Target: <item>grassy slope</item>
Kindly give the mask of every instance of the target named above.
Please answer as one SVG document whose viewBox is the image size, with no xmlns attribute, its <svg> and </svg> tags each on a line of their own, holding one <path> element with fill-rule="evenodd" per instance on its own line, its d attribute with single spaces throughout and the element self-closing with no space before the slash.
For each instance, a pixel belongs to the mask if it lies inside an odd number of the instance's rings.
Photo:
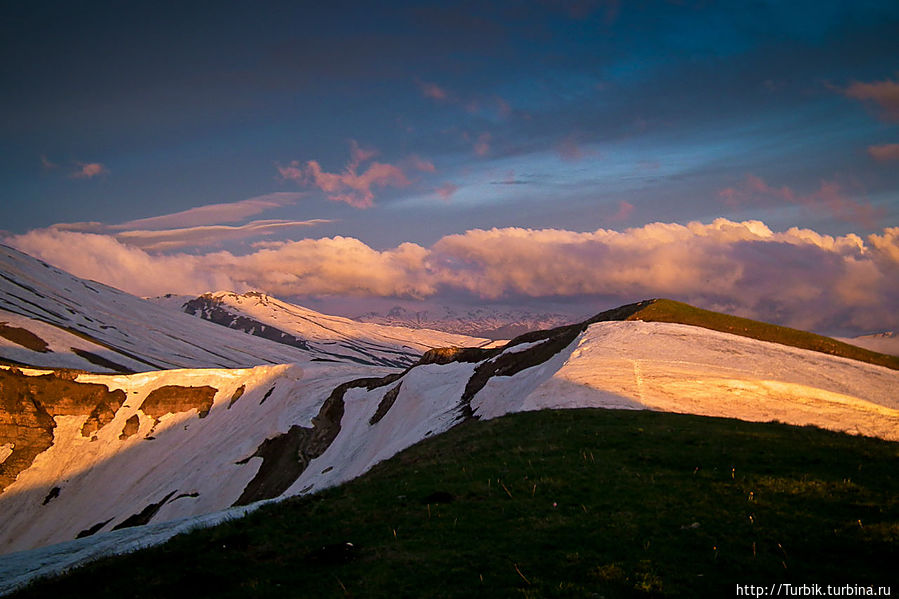
<svg viewBox="0 0 899 599">
<path fill-rule="evenodd" d="M 640 320 L 654 322 L 666 322 L 686 324 L 723 332 L 849 358 L 899 370 L 899 357 L 871 351 L 816 334 L 790 328 L 697 308 L 684 303 L 663 299 L 644 301 L 633 313 L 620 318 L 627 320 Z"/>
<path fill-rule="evenodd" d="M 529 597 L 734 596 L 735 585 L 792 581 L 800 583 L 890 583 L 899 559 L 899 444 L 805 428 L 649 412 L 594 410 L 566 410 L 517 414 L 490 421 L 471 421 L 417 445 L 341 487 L 263 508 L 249 517 L 173 539 L 166 545 L 98 563 L 16 595 L 23 597 L 166 597 L 170 596 L 381 597 Z M 332 546 L 348 541 L 355 545 L 351 551 Z"/>
</svg>

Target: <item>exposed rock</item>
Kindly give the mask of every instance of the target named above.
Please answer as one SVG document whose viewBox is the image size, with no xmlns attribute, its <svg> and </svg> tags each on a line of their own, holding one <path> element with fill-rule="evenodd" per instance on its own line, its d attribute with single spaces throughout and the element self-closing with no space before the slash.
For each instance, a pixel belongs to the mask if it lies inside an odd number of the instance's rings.
<svg viewBox="0 0 899 599">
<path fill-rule="evenodd" d="M 400 372 L 381 378 L 363 378 L 344 383 L 335 388 L 322 405 L 317 416 L 312 418 L 312 427 L 291 426 L 287 432 L 264 441 L 252 455 L 236 463 L 245 464 L 253 457 L 261 457 L 263 462 L 256 474 L 233 505 L 238 506 L 279 496 L 291 486 L 305 470 L 310 462 L 324 453 L 340 432 L 341 422 L 344 412 L 344 395 L 349 389 L 363 387 L 369 390 L 392 383 L 400 377 Z"/>
<path fill-rule="evenodd" d="M 5 322 L 0 322 L 0 335 L 10 341 L 33 351 L 44 353 L 49 352 L 48 345 L 45 341 L 35 334 L 26 329 L 9 325 Z"/>
<path fill-rule="evenodd" d="M 227 407 L 229 410 L 237 401 L 243 394 L 245 390 L 245 385 L 242 385 L 236 389 L 231 398 Z"/>
<path fill-rule="evenodd" d="M 81 531 L 76 535 L 76 539 L 78 539 L 90 536 L 94 534 L 100 530 L 110 522 L 113 520 L 111 519 L 98 523 L 92 526 L 87 529 Z"/>
<path fill-rule="evenodd" d="M 139 430 L 140 423 L 138 414 L 134 414 L 126 420 L 126 421 L 121 434 L 119 436 L 119 440 L 124 440 L 136 434 Z"/>
<path fill-rule="evenodd" d="M 436 348 L 426 351 L 416 365 L 435 364 L 439 365 L 457 362 L 475 363 L 489 358 L 501 351 L 499 348 L 486 349 L 480 348 L 468 348 L 449 347 L 445 348 Z"/>
<path fill-rule="evenodd" d="M 60 491 L 60 487 L 54 486 L 48 493 L 44 500 L 43 499 L 42 505 L 46 505 L 52 500 L 59 496 Z"/>
<path fill-rule="evenodd" d="M 191 315 L 199 316 L 214 323 L 238 330 L 273 341 L 308 351 L 312 351 L 306 341 L 270 325 L 264 324 L 242 315 L 236 315 L 227 310 L 223 301 L 208 293 L 186 302 L 183 306 L 183 311 Z"/>
<path fill-rule="evenodd" d="M 266 392 L 263 396 L 261 400 L 259 405 L 262 405 L 265 401 L 265 400 L 269 398 L 273 391 L 274 391 L 275 387 L 274 386 L 269 389 Z"/>
<path fill-rule="evenodd" d="M 125 399 L 125 395 L 123 391 L 121 395 L 117 395 L 102 399 L 94 407 L 81 429 L 81 435 L 88 438 L 104 426 L 113 420 L 117 411 L 123 404 Z"/>
<path fill-rule="evenodd" d="M 113 530 L 148 524 L 153 517 L 159 510 L 177 491 L 173 491 L 158 502 L 149 504 L 140 512 L 129 517 L 125 520 L 113 527 Z"/>
<path fill-rule="evenodd" d="M 121 390 L 110 391 L 105 385 L 86 383 L 80 383 L 50 374 L 38 376 L 27 376 L 15 370 L 0 369 L 0 445 L 14 443 L 13 450 L 0 465 L 0 492 L 14 482 L 19 473 L 28 468 L 37 456 L 52 445 L 56 424 L 53 417 L 63 415 L 86 416 L 91 424 L 85 423 L 86 430 L 97 430 L 110 421 L 109 411 L 117 409 L 125 401 L 125 393 Z"/>
<path fill-rule="evenodd" d="M 93 364 L 119 373 L 128 374 L 134 373 L 134 370 L 94 353 L 79 348 L 71 347 L 70 350 L 75 354 Z"/>
<path fill-rule="evenodd" d="M 402 383 L 401 381 L 394 387 L 387 391 L 381 401 L 380 401 L 375 413 L 369 421 L 370 425 L 374 425 L 384 417 L 395 402 L 399 394 Z"/>
<path fill-rule="evenodd" d="M 209 386 L 192 387 L 173 385 L 166 385 L 151 391 L 140 406 L 142 412 L 154 419 L 156 424 L 162 416 L 169 413 L 187 412 L 192 409 L 197 409 L 199 418 L 205 418 L 212 406 L 217 389 Z"/>
<path fill-rule="evenodd" d="M 527 368 L 538 365 L 548 360 L 569 345 L 588 326 L 587 322 L 576 325 L 571 325 L 547 331 L 540 331 L 526 334 L 510 342 L 505 349 L 526 343 L 543 342 L 520 351 L 503 353 L 492 359 L 488 359 L 477 366 L 465 387 L 460 404 L 462 415 L 464 419 L 475 418 L 470 405 L 473 398 L 493 376 L 511 376 Z"/>
</svg>

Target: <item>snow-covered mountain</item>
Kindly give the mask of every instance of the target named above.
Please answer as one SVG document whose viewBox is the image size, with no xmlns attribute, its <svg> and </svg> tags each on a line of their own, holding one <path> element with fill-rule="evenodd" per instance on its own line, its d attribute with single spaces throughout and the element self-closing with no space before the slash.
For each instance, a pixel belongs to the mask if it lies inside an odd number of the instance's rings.
<svg viewBox="0 0 899 599">
<path fill-rule="evenodd" d="M 418 327 L 414 328 L 357 322 L 343 317 L 327 315 L 256 292 L 241 294 L 221 291 L 205 294 L 182 303 L 181 308 L 186 313 L 233 329 L 312 352 L 324 359 L 331 358 L 363 364 L 399 367 L 411 366 L 427 350 L 439 347 L 479 347 L 491 344 L 491 340 Z M 162 297 L 159 301 L 170 306 L 174 303 L 170 297 Z"/>
<path fill-rule="evenodd" d="M 198 518 L 208 521 L 217 510 L 240 509 L 253 502 L 312 492 L 351 479 L 410 445 L 471 418 L 490 418 L 514 411 L 578 407 L 650 409 L 806 425 L 899 440 L 899 370 L 821 353 L 676 323 L 602 319 L 524 336 L 501 348 L 441 349 L 428 352 L 418 364 L 405 370 L 317 361 L 249 369 L 175 370 L 128 375 L 62 374 L 7 370 L 0 373 L 6 401 L 0 424 L 7 436 L 1 439 L 0 552 L 23 550 L 83 537 L 66 545 L 0 559 L 0 579 L 16 580 L 140 539 L 144 524 L 158 524 L 150 538 L 160 541 Z"/>
<path fill-rule="evenodd" d="M 428 348 L 445 345 L 481 345 L 488 341 L 430 331 L 379 327 L 327 316 L 259 297 L 241 299 L 241 295 L 218 302 L 211 300 L 201 312 L 231 321 L 222 315 L 233 303 L 236 323 L 248 323 L 254 315 L 271 323 L 247 325 L 257 335 L 250 335 L 172 309 L 171 305 L 158 305 L 96 282 L 84 280 L 6 246 L 0 245 L 0 363 L 118 373 L 177 368 L 238 368 L 269 364 L 280 364 L 315 359 L 341 362 L 403 366 L 415 361 Z M 281 326 L 293 326 L 289 333 L 274 335 L 276 319 Z"/>
<path fill-rule="evenodd" d="M 385 312 L 368 312 L 355 317 L 356 321 L 414 328 L 432 329 L 499 340 L 512 338 L 530 331 L 548 329 L 572 323 L 574 319 L 568 315 L 551 312 L 533 312 L 521 309 L 473 308 L 465 308 L 445 306 L 423 310 L 416 310 L 397 305 Z"/>
<path fill-rule="evenodd" d="M 853 345 L 878 352 L 892 355 L 899 356 L 899 335 L 892 331 L 888 331 L 849 338 L 838 338 L 840 340 Z"/>
</svg>

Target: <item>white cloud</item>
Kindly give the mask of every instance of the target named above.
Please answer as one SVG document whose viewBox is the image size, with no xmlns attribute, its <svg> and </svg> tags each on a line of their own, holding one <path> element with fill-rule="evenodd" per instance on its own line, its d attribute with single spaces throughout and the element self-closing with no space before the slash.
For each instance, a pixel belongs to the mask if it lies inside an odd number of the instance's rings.
<svg viewBox="0 0 899 599">
<path fill-rule="evenodd" d="M 710 224 L 655 223 L 619 231 L 606 229 L 589 232 L 511 228 L 469 231 L 444 237 L 428 248 L 408 242 L 383 251 L 371 248 L 356 238 L 339 237 L 258 244 L 250 255 L 236 255 L 224 251 L 195 255 L 155 256 L 104 235 L 45 229 L 9 238 L 8 243 L 81 276 L 96 279 L 137 294 L 196 293 L 212 289 L 261 289 L 277 296 L 316 295 L 431 297 L 446 293 L 466 293 L 486 299 L 547 298 L 603 299 L 602 309 L 617 298 L 623 302 L 652 297 L 670 297 L 702 306 L 806 329 L 853 328 L 864 330 L 899 328 L 899 226 L 864 238 L 852 234 L 834 237 L 798 227 L 776 233 L 759 221 L 735 222 L 719 218 Z"/>
</svg>

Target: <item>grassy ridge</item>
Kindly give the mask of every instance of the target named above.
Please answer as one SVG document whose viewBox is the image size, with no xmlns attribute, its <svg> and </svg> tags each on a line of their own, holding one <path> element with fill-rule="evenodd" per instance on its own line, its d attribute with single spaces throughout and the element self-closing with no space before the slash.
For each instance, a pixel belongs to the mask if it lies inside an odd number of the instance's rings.
<svg viewBox="0 0 899 599">
<path fill-rule="evenodd" d="M 848 358 L 899 370 L 899 357 L 871 351 L 813 333 L 697 308 L 687 304 L 667 299 L 657 299 L 646 302 L 634 312 L 624 317 L 623 320 L 641 320 L 651 322 L 665 322 L 685 324 L 791 346 Z"/>
<path fill-rule="evenodd" d="M 263 508 L 246 518 L 176 538 L 163 546 L 100 562 L 15 595 L 19 597 L 166 597 L 170 596 L 225 597 L 265 596 L 276 597 L 648 597 L 734 596 L 735 585 L 791 581 L 799 583 L 890 583 L 899 559 L 899 444 L 807 428 L 662 413 L 581 409 L 524 413 L 489 421 L 471 421 L 412 447 L 344 486 Z"/>
</svg>

